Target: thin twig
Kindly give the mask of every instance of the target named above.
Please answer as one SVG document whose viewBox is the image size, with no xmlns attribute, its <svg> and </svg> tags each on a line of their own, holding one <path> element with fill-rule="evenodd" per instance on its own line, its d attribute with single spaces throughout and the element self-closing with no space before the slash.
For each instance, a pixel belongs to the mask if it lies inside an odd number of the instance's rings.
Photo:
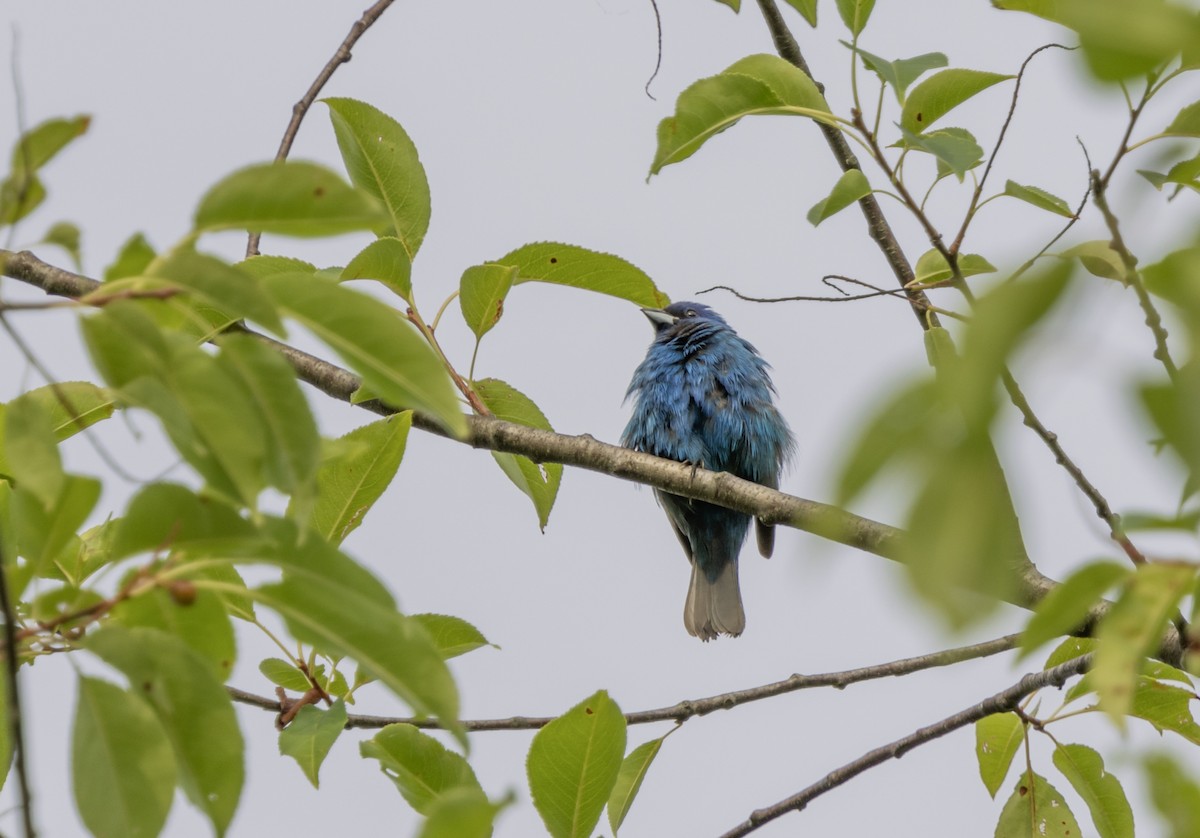
<svg viewBox="0 0 1200 838">
<path fill-rule="evenodd" d="M 1098 178 L 1101 190 L 1106 189 L 1117 167 L 1129 149 L 1128 143 L 1138 119 L 1155 90 L 1148 81 L 1140 101 L 1135 105 L 1130 105 L 1130 117 L 1123 135 L 1112 160 L 1103 176 Z M 1092 187 L 1095 191 L 1095 182 Z"/>
<path fill-rule="evenodd" d="M 724 290 L 745 301 L 760 303 L 801 302 L 848 302 L 883 297 L 892 297 L 908 301 L 905 289 L 883 289 L 866 282 L 842 275 L 831 274 L 822 277 L 822 282 L 836 290 L 842 291 L 829 280 L 837 280 L 855 284 L 874 289 L 872 292 L 852 295 L 841 291 L 841 296 L 792 296 L 765 298 L 749 296 L 728 285 L 716 285 L 697 292 L 703 294 L 718 290 Z M 963 319 L 962 315 L 933 305 L 927 301 L 923 303 L 925 310 L 956 319 Z"/>
<path fill-rule="evenodd" d="M 1008 283 L 1014 281 L 1023 275 L 1063 237 L 1079 220 L 1090 198 L 1092 188 L 1090 175 L 1092 167 L 1087 149 L 1081 139 L 1077 137 L 1077 141 L 1081 148 L 1085 159 L 1087 174 L 1087 184 L 1083 195 L 1073 215 L 1061 229 L 1038 252 L 1019 267 L 1007 278 Z"/>
<path fill-rule="evenodd" d="M 16 652 L 16 618 L 8 586 L 8 574 L 9 560 L 4 554 L 4 536 L 0 533 L 0 615 L 5 623 L 3 627 L 6 691 L 8 695 L 6 720 L 13 751 L 22 819 L 24 838 L 34 838 L 36 831 L 33 824 L 31 794 L 25 744 L 18 672 L 20 664 Z M 15 557 L 11 560 L 15 567 Z"/>
<path fill-rule="evenodd" d="M 663 49 L 663 33 L 662 22 L 659 8 L 656 0 L 649 0 L 653 11 L 656 24 L 657 36 L 657 53 L 656 64 L 653 72 L 647 81 L 644 88 L 646 95 L 652 100 L 657 101 L 656 97 L 650 93 L 650 86 L 656 78 L 661 68 Z"/>
<path fill-rule="evenodd" d="M 1015 648 L 1021 637 L 1018 633 L 980 643 L 886 663 L 838 672 L 812 675 L 795 674 L 786 679 L 757 687 L 696 699 L 682 701 L 670 706 L 624 714 L 628 725 L 672 721 L 680 723 L 690 718 L 805 689 L 829 687 L 841 690 L 852 684 L 891 677 L 899 677 L 930 669 L 995 655 Z M 465 720 L 460 723 L 467 731 L 529 730 L 540 729 L 553 721 L 554 717 L 515 717 L 499 719 Z M 443 727 L 438 721 L 424 718 L 353 715 L 348 716 L 347 727 L 369 729 L 400 723 L 428 729 L 439 729 Z M 297 703 L 309 703 L 311 699 L 274 700 L 232 687 L 226 687 L 232 700 L 284 715 Z"/>
<path fill-rule="evenodd" d="M 286 159 L 305 116 L 325 85 L 340 66 L 350 61 L 352 57 L 351 50 L 362 36 L 390 6 L 394 0 L 377 0 L 353 25 L 349 33 L 331 58 L 322 69 L 303 97 L 293 106 L 291 118 L 286 128 L 275 157 L 276 162 Z M 249 236 L 246 252 L 246 258 L 259 254 L 258 247 L 261 235 L 252 231 Z"/>
<path fill-rule="evenodd" d="M 1061 687 L 1068 679 L 1085 671 L 1091 664 L 1091 655 L 1085 655 L 1045 671 L 1027 674 L 1020 681 L 974 705 L 891 743 L 875 749 L 831 772 L 820 780 L 790 797 L 770 806 L 752 812 L 746 821 L 723 834 L 720 838 L 741 838 L 787 813 L 804 809 L 811 801 L 840 786 L 869 769 L 891 759 L 897 759 L 916 748 L 990 715 L 1012 711 L 1025 696 L 1049 686 Z"/>
</svg>

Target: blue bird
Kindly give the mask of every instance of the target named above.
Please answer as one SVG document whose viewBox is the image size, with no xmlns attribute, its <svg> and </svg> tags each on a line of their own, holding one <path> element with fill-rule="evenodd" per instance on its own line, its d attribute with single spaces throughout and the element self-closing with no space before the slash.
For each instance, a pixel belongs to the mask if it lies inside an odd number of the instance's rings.
<svg viewBox="0 0 1200 838">
<path fill-rule="evenodd" d="M 750 343 L 739 336 L 712 308 L 693 302 L 676 302 L 662 310 L 642 309 L 655 329 L 655 337 L 642 363 L 636 369 L 625 398 L 634 397 L 633 413 L 621 439 L 624 447 L 716 471 L 723 471 L 777 489 L 781 469 L 795 449 L 790 428 L 773 403 L 774 388 L 768 373 L 769 366 Z M 683 619 L 688 633 L 706 642 L 722 634 L 737 636 L 744 630 L 745 618 L 737 575 L 738 556 L 749 528 L 750 516 L 715 505 L 656 490 L 657 496 L 693 568 Z M 770 558 L 774 543 L 774 527 L 756 521 L 756 534 L 760 554 Z"/>
</svg>

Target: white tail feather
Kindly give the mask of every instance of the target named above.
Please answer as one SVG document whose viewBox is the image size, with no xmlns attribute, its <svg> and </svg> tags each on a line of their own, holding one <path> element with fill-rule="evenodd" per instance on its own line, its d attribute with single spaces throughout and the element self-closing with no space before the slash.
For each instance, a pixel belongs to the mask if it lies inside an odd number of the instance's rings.
<svg viewBox="0 0 1200 838">
<path fill-rule="evenodd" d="M 684 623 L 689 634 L 705 641 L 714 639 L 721 634 L 737 636 L 744 632 L 745 618 L 741 597 L 736 562 L 729 562 L 714 581 L 710 581 L 705 573 L 694 563 L 684 613 Z"/>
</svg>

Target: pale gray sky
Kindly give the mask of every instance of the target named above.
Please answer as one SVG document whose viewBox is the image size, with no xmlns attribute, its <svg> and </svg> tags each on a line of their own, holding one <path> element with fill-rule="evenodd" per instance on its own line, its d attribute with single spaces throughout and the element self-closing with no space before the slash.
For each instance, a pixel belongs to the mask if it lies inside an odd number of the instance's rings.
<svg viewBox="0 0 1200 838">
<path fill-rule="evenodd" d="M 627 0 L 475 2 L 397 3 L 367 35 L 324 92 L 366 100 L 400 120 L 419 148 L 433 192 L 433 221 L 413 272 L 418 301 L 430 315 L 467 268 L 532 241 L 562 241 L 619 254 L 645 270 L 676 300 L 719 282 L 756 294 L 823 293 L 822 274 L 841 273 L 889 284 L 890 277 L 855 208 L 813 229 L 803 215 L 837 180 L 824 140 L 809 122 L 776 118 L 745 122 L 646 185 L 657 121 L 671 113 L 679 90 L 748 54 L 772 49 L 752 2 L 741 16 L 710 0 L 662 0 L 664 65 L 648 99 L 642 89 L 655 64 L 656 36 L 649 4 Z M 628 712 L 803 674 L 882 662 L 1018 630 L 1025 614 L 1008 608 L 964 636 L 951 636 L 913 600 L 898 566 L 786 530 L 769 564 L 746 549 L 741 574 L 749 625 L 743 638 L 704 645 L 685 634 L 681 618 L 688 568 L 650 491 L 570 469 L 544 536 L 527 500 L 507 482 L 486 453 L 413 432 L 399 479 L 344 547 L 384 579 L 405 610 L 460 614 L 500 645 L 453 661 L 467 717 L 557 714 L 602 687 Z M 51 223 L 65 218 L 83 227 L 85 272 L 97 276 L 127 236 L 140 229 L 160 248 L 185 235 L 198 197 L 226 172 L 273 155 L 293 105 L 340 42 L 366 2 L 55 3 L 9 0 L 3 16 L 17 26 L 26 120 L 90 112 L 93 129 L 45 171 L 50 200 L 21 229 L 18 244 L 35 241 Z M 855 757 L 1011 684 L 1022 673 L 1004 657 L 847 689 L 799 693 L 689 722 L 664 746 L 621 833 L 631 836 L 716 835 Z M 837 455 L 876 401 L 925 365 L 920 329 L 897 301 L 757 306 L 714 293 L 706 298 L 772 362 L 783 408 L 799 438 L 799 456 L 782 489 L 828 501 Z M 1119 510 L 1172 507 L 1179 483 L 1169 465 L 1148 460 L 1145 423 L 1122 402 L 1135 373 L 1150 368 L 1150 346 L 1132 297 L 1096 279 L 1068 305 L 1083 312 L 1018 368 L 1033 404 Z M 502 323 L 484 340 L 478 374 L 503 378 L 535 399 L 558 430 L 616 441 L 628 415 L 621 398 L 651 334 L 634 306 L 568 289 L 523 285 L 508 298 Z M 963 731 L 871 772 L 758 834 L 931 836 L 991 834 L 1003 800 L 991 801 L 977 777 L 971 731 Z M 230 835 L 413 834 L 416 816 L 358 747 L 365 732 L 346 732 L 323 767 L 319 793 L 277 751 L 271 715 L 240 708 L 249 777 Z M 1054 50 L 1038 58 L 992 185 L 1013 177 L 1078 202 L 1086 181 L 1075 135 L 1107 161 L 1121 131 L 1119 97 L 1082 79 L 1075 56 Z M 1069 35 L 1037 19 L 952 0 L 880 1 L 861 45 L 891 59 L 941 49 L 956 66 L 1012 73 L 1034 47 Z M 1038 442 L 1009 415 L 1001 442 L 1031 552 L 1045 573 L 1060 577 L 1078 560 L 1113 553 L 1091 511 Z M 46 836 L 82 831 L 69 798 L 69 739 L 75 676 L 67 660 L 52 657 L 23 672 L 37 817 Z M 530 732 L 474 735 L 471 761 L 490 794 L 518 793 L 497 827 L 500 838 L 539 834 L 523 773 Z M 987 207 L 966 244 L 1002 268 L 1017 265 L 1056 231 L 1058 219 L 1012 201 Z M 848 112 L 846 32 L 828 0 L 816 33 L 784 9 L 837 113 Z M 1178 237 L 1178 214 L 1133 173 L 1155 153 L 1128 164 L 1114 189 L 1137 210 L 1125 223 L 1144 253 Z M 90 376 L 69 315 L 27 314 L 18 323 L 59 378 Z M 134 429 L 114 418 L 103 437 L 137 475 L 154 475 L 168 462 L 153 423 L 142 416 Z M 262 250 L 301 256 L 322 265 L 344 264 L 366 240 L 351 236 L 309 243 L 267 238 Z M 1012 88 L 1001 86 L 955 113 L 990 150 Z M 341 168 L 325 107 L 314 107 L 292 154 Z M 1139 785 L 1108 725 L 1082 722 L 1062 735 L 1099 746 L 1132 792 Z M 854 511 L 899 524 L 909 487 L 896 483 L 861 502 Z M 255 664 L 270 648 L 247 632 L 233 684 L 270 694 Z M 339 435 L 372 416 L 314 395 L 324 434 Z M 203 818 L 178 797 L 165 834 L 177 838 L 207 833 Z M 6 346 L 0 377 L 1 400 L 37 379 Z M 929 246 L 895 202 L 883 200 L 912 260 Z M 465 369 L 472 342 L 452 310 L 439 334 Z M 15 140 L 13 86 L 0 83 L 0 153 Z M 380 687 L 361 691 L 358 712 L 404 713 Z M 65 446 L 69 467 L 95 473 L 101 466 L 82 438 Z M 942 186 L 930 207 L 947 228 L 964 193 Z M 98 514 L 120 510 L 134 487 L 109 478 Z M 245 241 L 234 234 L 204 239 L 203 246 L 234 259 Z M 630 748 L 667 730 L 661 725 L 630 728 Z M 1101 237 L 1090 216 L 1074 240 Z M 1034 767 L 1049 775 L 1049 755 L 1039 744 Z M 1156 736 L 1138 727 L 1129 741 L 1139 747 Z M 1165 125 L 1166 107 L 1145 122 Z"/>
</svg>

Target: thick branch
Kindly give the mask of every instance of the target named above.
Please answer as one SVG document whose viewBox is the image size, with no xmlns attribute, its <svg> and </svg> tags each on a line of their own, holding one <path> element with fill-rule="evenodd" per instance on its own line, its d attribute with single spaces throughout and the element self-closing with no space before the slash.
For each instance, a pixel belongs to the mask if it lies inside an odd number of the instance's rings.
<svg viewBox="0 0 1200 838">
<path fill-rule="evenodd" d="M 840 689 L 855 683 L 891 677 L 898 677 L 933 668 L 951 665 L 1008 651 L 1017 645 L 1020 635 L 1013 634 L 985 642 L 877 665 L 838 672 L 813 675 L 793 675 L 786 679 L 757 687 L 691 700 L 685 700 L 667 707 L 624 714 L 628 725 L 671 721 L 682 722 L 690 718 L 805 689 L 828 687 Z M 523 717 L 517 716 L 503 719 L 465 720 L 460 724 L 469 731 L 525 730 L 539 729 L 553 721 L 554 717 Z M 397 723 L 409 724 L 420 728 L 437 729 L 443 726 L 435 720 L 404 717 L 388 717 L 350 714 L 346 727 L 371 729 Z M 297 701 L 282 702 L 227 686 L 228 693 L 233 700 L 277 713 L 287 712 Z"/>
<path fill-rule="evenodd" d="M 749 834 L 764 824 L 792 811 L 801 811 L 814 799 L 843 784 L 869 769 L 891 759 L 898 759 L 911 750 L 988 716 L 1014 710 L 1022 699 L 1034 692 L 1048 686 L 1061 687 L 1068 679 L 1085 671 L 1091 665 L 1091 656 L 1087 655 L 1067 662 L 1049 670 L 1028 674 L 1012 686 L 966 709 L 884 746 L 875 749 L 828 774 L 819 781 L 788 798 L 768 807 L 753 811 L 746 821 L 723 834 L 721 838 L 740 838 Z"/>
</svg>

